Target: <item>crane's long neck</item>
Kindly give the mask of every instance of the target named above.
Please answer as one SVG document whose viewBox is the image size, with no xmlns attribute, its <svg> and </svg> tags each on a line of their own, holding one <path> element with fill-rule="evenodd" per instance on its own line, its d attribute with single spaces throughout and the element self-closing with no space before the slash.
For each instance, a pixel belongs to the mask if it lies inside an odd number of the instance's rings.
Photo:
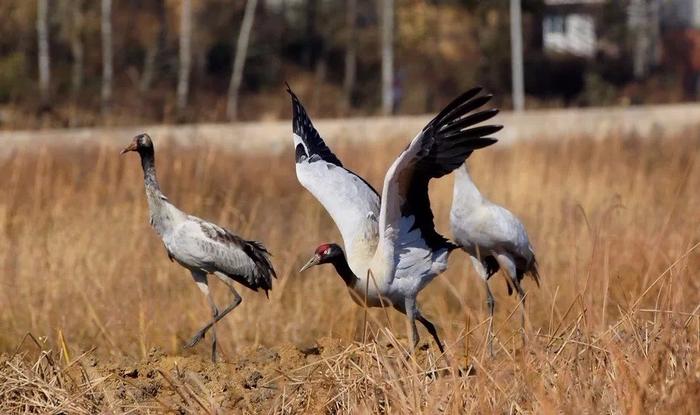
<svg viewBox="0 0 700 415">
<path fill-rule="evenodd" d="M 145 150 L 140 153 L 142 166 L 144 177 L 144 182 L 147 193 L 147 195 L 154 194 L 162 194 L 157 180 L 156 173 L 154 153 L 153 150 Z M 150 205 L 150 199 L 149 201 L 149 207 Z"/>
<path fill-rule="evenodd" d="M 477 206 L 481 204 L 484 200 L 482 195 L 472 180 L 467 164 L 465 163 L 455 171 L 455 177 L 453 195 L 453 207 L 455 205 L 464 207 Z"/>
<path fill-rule="evenodd" d="M 149 208 L 151 224 L 159 235 L 163 236 L 183 214 L 180 211 L 167 201 L 160 188 L 157 180 L 156 173 L 154 152 L 151 148 L 140 152 L 142 166 L 144 175 L 144 182 L 146 195 Z"/>
<path fill-rule="evenodd" d="M 338 257 L 333 260 L 332 263 L 335 268 L 337 273 L 343 280 L 348 287 L 353 287 L 359 280 L 350 268 L 344 253 Z"/>
</svg>

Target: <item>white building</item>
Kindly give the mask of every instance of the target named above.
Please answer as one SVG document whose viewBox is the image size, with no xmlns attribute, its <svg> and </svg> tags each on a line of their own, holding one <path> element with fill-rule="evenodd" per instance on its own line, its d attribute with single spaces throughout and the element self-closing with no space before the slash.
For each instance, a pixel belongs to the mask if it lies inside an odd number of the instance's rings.
<svg viewBox="0 0 700 415">
<path fill-rule="evenodd" d="M 545 50 L 554 53 L 568 54 L 590 58 L 594 56 L 596 51 L 596 22 L 593 12 L 596 7 L 606 0 L 544 0 L 547 7 L 543 23 L 543 46 Z"/>
<path fill-rule="evenodd" d="M 576 13 L 576 14 L 545 16 L 543 24 L 543 45 L 545 50 L 557 53 L 564 53 L 586 57 L 593 57 L 596 50 L 595 22 L 593 16 L 589 15 Z"/>
</svg>

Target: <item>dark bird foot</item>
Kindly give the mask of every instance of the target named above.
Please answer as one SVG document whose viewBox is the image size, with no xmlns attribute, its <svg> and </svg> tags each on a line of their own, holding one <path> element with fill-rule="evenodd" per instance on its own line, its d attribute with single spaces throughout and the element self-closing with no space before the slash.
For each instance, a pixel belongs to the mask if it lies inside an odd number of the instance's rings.
<svg viewBox="0 0 700 415">
<path fill-rule="evenodd" d="M 205 332 L 201 331 L 199 331 L 188 341 L 182 346 L 186 349 L 194 347 L 195 345 L 205 337 Z"/>
</svg>

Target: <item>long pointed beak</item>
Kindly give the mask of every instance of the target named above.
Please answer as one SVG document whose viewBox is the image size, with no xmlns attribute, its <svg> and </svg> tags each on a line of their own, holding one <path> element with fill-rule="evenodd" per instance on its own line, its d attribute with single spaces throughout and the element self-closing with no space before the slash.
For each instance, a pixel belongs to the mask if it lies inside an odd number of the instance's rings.
<svg viewBox="0 0 700 415">
<path fill-rule="evenodd" d="M 320 261 L 320 257 L 318 255 L 314 255 L 299 271 L 300 274 L 302 272 L 313 266 L 318 265 Z"/>
<path fill-rule="evenodd" d="M 121 149 L 120 155 L 122 155 L 128 152 L 132 151 L 136 151 L 137 147 L 137 144 L 134 142 L 132 142 L 122 150 Z"/>
</svg>

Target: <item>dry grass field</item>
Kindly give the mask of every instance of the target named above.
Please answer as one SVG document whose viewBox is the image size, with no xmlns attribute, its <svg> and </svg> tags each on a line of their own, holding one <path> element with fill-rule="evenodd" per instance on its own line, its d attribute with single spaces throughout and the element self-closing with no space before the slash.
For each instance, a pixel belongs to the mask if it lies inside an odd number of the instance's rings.
<svg viewBox="0 0 700 415">
<path fill-rule="evenodd" d="M 610 136 L 597 140 L 576 139 L 496 145 L 471 156 L 474 178 L 489 198 L 512 209 L 527 226 L 541 265 L 542 288 L 527 280 L 529 341 L 523 345 L 518 334 L 517 304 L 499 274 L 491 282 L 497 301 L 497 357 L 485 353 L 486 311 L 484 290 L 463 252 L 452 254 L 450 269 L 426 288 L 419 299 L 449 347 L 448 356 L 442 357 L 424 330 L 421 349 L 406 359 L 406 323 L 395 310 L 364 310 L 354 304 L 331 267 L 318 267 L 304 274 L 296 273 L 320 242 L 340 241 L 337 230 L 320 205 L 296 182 L 292 152 L 268 156 L 230 153 L 214 147 L 183 150 L 155 142 L 158 173 L 164 193 L 182 209 L 226 226 L 243 236 L 263 241 L 270 248 L 279 277 L 268 300 L 264 295 L 242 290 L 243 304 L 217 326 L 223 363 L 209 364 L 209 338 L 188 352 L 180 346 L 210 317 L 206 302 L 186 270 L 171 262 L 149 225 L 139 160 L 134 153 L 120 157 L 112 147 L 47 147 L 18 152 L 0 163 L 0 413 L 400 413 L 405 414 L 466 413 L 693 413 L 700 403 L 700 129 L 677 136 L 643 138 Z M 384 172 L 409 136 L 366 146 L 335 146 L 344 163 L 380 188 Z M 451 200 L 452 178 L 432 183 L 431 196 L 438 228 L 449 236 L 448 216 Z M 212 283 L 219 304 L 229 300 L 224 285 Z"/>
</svg>

